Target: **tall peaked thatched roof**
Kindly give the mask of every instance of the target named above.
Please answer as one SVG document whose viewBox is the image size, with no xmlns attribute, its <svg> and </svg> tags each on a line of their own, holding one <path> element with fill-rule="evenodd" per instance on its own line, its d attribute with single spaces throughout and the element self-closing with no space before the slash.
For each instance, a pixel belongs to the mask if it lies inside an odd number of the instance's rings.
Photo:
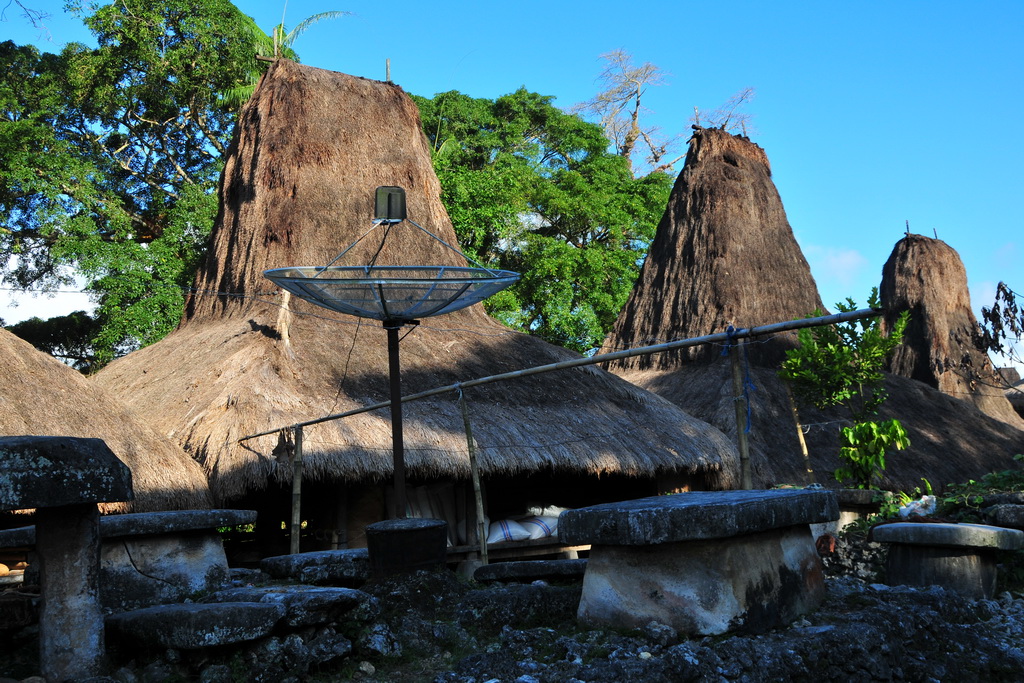
<svg viewBox="0 0 1024 683">
<path fill-rule="evenodd" d="M 725 331 L 730 325 L 739 328 L 804 317 L 823 307 L 808 265 L 797 244 L 771 176 L 770 164 L 763 149 L 746 139 L 719 129 L 697 129 L 692 137 L 685 164 L 675 184 L 636 285 L 603 347 L 605 351 Z M 623 368 L 672 368 L 682 359 L 709 359 L 718 351 L 709 347 L 696 347 L 680 352 L 628 359 L 617 365 Z M 792 337 L 782 336 L 753 352 L 755 359 L 774 363 L 793 342 Z"/>
<path fill-rule="evenodd" d="M 903 342 L 894 352 L 889 369 L 895 374 L 920 381 L 956 398 L 973 403 L 982 412 L 1024 430 L 1024 421 L 1016 413 L 1004 394 L 1005 385 L 985 353 L 974 344 L 977 322 L 971 309 L 966 270 L 957 252 L 943 241 L 909 233 L 895 245 L 884 267 L 880 291 L 882 304 L 888 311 L 883 325 L 890 328 L 900 311 L 910 310 L 910 318 Z"/>
<path fill-rule="evenodd" d="M 177 446 L 143 423 L 121 402 L 77 372 L 5 330 L 0 329 L 0 355 L 4 360 L 0 373 L 0 436 L 26 435 L 100 438 L 131 469 L 135 494 L 134 504 L 113 503 L 100 506 L 106 512 L 144 511 L 209 508 L 212 504 L 203 470 Z"/>
<path fill-rule="evenodd" d="M 803 317 L 821 304 L 812 278 L 787 223 L 762 149 L 743 139 L 718 130 L 697 130 L 637 285 L 603 350 L 721 332 L 727 323 L 743 327 Z M 881 412 L 883 417 L 898 417 L 909 430 L 911 450 L 891 455 L 883 485 L 911 490 L 925 476 L 937 487 L 1012 466 L 1011 455 L 1024 449 L 1024 433 L 918 383 L 892 375 L 885 380 L 890 399 Z M 805 467 L 785 386 L 776 375 L 782 351 L 793 339 L 773 340 L 777 348 L 764 353 L 762 344 L 749 344 L 742 360 L 742 381 L 749 399 L 749 440 L 754 486 L 806 482 Z M 611 363 L 612 372 L 675 403 L 689 413 L 716 426 L 736 440 L 737 430 L 730 364 L 719 347 L 708 346 L 691 357 L 663 353 L 648 360 Z M 838 463 L 838 431 L 847 415 L 801 409 L 800 416 L 817 481 L 828 484 Z"/>
<path fill-rule="evenodd" d="M 222 502 L 290 476 L 290 466 L 269 456 L 277 440 L 272 435 L 238 444 L 239 437 L 387 400 L 388 392 L 385 334 L 378 323 L 334 314 L 283 294 L 261 275 L 266 268 L 325 264 L 370 228 L 376 186 L 397 185 L 406 189 L 409 217 L 449 244 L 456 244 L 414 103 L 397 86 L 280 61 L 272 65 L 243 111 L 222 179 L 221 212 L 211 239 L 210 253 L 179 329 L 160 342 L 110 364 L 95 380 L 126 397 L 205 465 L 217 496 Z M 604 371 L 583 368 L 466 390 L 482 470 L 485 474 L 562 471 L 648 475 L 658 472 L 704 472 L 718 485 L 730 485 L 735 475 L 735 450 L 720 432 Z M 407 394 L 465 380 L 575 357 L 572 353 L 503 327 L 476 306 L 411 327 L 401 343 L 403 390 Z M 378 479 L 391 473 L 391 433 L 387 410 L 313 425 L 304 431 L 304 476 L 322 479 Z M 404 406 L 406 461 L 410 476 L 468 476 L 469 466 L 462 417 L 453 396 L 444 395 Z M 346 265 L 363 265 L 376 254 L 378 263 L 463 265 L 455 253 L 406 223 L 395 227 L 379 253 L 381 228 L 365 240 L 366 251 L 345 256 Z"/>
</svg>

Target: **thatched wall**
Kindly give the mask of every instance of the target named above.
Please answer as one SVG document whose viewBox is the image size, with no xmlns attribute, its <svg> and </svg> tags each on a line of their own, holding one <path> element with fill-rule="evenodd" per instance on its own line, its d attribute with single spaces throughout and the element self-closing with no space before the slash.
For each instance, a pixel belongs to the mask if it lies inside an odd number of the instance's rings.
<svg viewBox="0 0 1024 683">
<path fill-rule="evenodd" d="M 823 307 L 810 269 L 798 246 L 772 179 L 770 165 L 763 149 L 746 139 L 715 128 L 695 130 L 682 171 L 677 179 L 638 280 L 601 351 L 609 351 L 725 331 L 729 325 L 740 328 L 804 317 Z M 696 347 L 671 353 L 627 359 L 616 364 L 619 368 L 660 369 L 674 367 L 682 360 L 710 360 L 720 351 L 712 347 Z M 792 335 L 781 335 L 769 343 L 756 346 L 752 351 L 755 362 L 775 363 L 795 343 Z"/>
<path fill-rule="evenodd" d="M 342 316 L 282 295 L 261 273 L 271 267 L 325 264 L 371 227 L 374 188 L 385 184 L 406 188 L 409 217 L 452 245 L 455 241 L 413 102 L 396 86 L 280 61 L 274 64 L 243 111 L 223 175 L 221 213 L 213 233 L 209 258 L 197 277 L 197 290 L 178 330 L 160 342 L 117 361 L 98 374 L 95 381 L 128 398 L 206 467 L 218 500 L 226 501 L 290 476 L 290 465 L 273 458 L 274 436 L 238 443 L 240 437 L 388 399 L 385 333 L 378 323 Z M 466 390 L 484 474 L 503 474 L 552 471 L 639 476 L 676 472 L 700 472 L 722 487 L 735 481 L 736 451 L 719 431 L 688 416 L 672 404 L 591 367 Z M 464 380 L 570 358 L 576 355 L 501 326 L 478 307 L 424 321 L 401 342 L 403 388 L 406 394 Z M 378 480 L 391 475 L 391 432 L 387 410 L 311 426 L 305 431 L 305 476 L 321 480 Z M 406 462 L 411 477 L 468 477 L 469 467 L 464 429 L 458 403 L 449 395 L 405 405 Z M 397 226 L 379 256 L 378 263 L 458 264 L 458 256 L 407 224 Z M 375 235 L 364 253 L 346 256 L 346 265 L 366 263 L 380 243 Z"/>
<path fill-rule="evenodd" d="M 140 512 L 177 509 L 202 509 L 211 507 L 210 493 L 202 469 L 177 446 L 141 421 L 121 402 L 77 372 L 5 330 L 0 329 L 0 355 L 4 360 L 0 372 L 0 436 L 26 435 L 100 438 L 132 471 L 135 500 L 132 504 L 116 503 L 100 505 L 104 512 Z"/>
<path fill-rule="evenodd" d="M 911 315 L 903 343 L 894 351 L 889 368 L 893 373 L 923 382 L 950 396 L 972 403 L 984 413 L 1024 430 L 1024 422 L 1005 398 L 1005 383 L 995 370 L 986 354 L 975 346 L 974 339 L 978 324 L 971 309 L 966 270 L 957 252 L 943 241 L 910 233 L 896 244 L 884 267 L 880 290 L 882 303 L 888 312 L 882 326 L 890 329 L 898 313 L 908 309 Z"/>
</svg>

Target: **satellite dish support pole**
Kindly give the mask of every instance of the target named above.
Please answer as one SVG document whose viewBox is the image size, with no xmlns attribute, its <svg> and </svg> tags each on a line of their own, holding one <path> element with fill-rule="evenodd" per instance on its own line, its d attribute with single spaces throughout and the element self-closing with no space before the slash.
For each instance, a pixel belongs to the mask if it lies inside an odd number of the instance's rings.
<svg viewBox="0 0 1024 683">
<path fill-rule="evenodd" d="M 401 383 L 399 349 L 399 332 L 403 324 L 400 320 L 384 320 L 383 325 L 387 333 L 389 366 L 392 436 L 393 448 L 394 488 L 394 511 L 392 518 L 403 519 L 407 517 L 407 504 L 404 453 L 404 441 L 402 425 Z"/>
</svg>

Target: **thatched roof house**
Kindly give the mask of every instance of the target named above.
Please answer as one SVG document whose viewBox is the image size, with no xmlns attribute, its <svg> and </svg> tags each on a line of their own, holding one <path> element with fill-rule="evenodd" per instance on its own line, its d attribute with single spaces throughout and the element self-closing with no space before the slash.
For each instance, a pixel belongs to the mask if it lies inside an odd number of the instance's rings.
<svg viewBox="0 0 1024 683">
<path fill-rule="evenodd" d="M 821 305 L 812 276 L 789 227 L 763 150 L 745 139 L 719 130 L 697 130 L 638 282 L 603 351 L 722 332 L 728 324 L 744 327 L 804 317 Z M 883 485 L 910 490 L 925 476 L 938 486 L 1012 466 L 1011 455 L 1024 449 L 1024 434 L 922 384 L 894 376 L 885 381 L 890 399 L 881 412 L 883 418 L 898 416 L 910 432 L 911 450 L 891 455 Z M 790 336 L 749 345 L 743 373 L 750 403 L 748 439 L 755 487 L 808 481 L 786 388 L 776 374 L 782 351 L 794 342 Z M 691 414 L 714 425 L 735 439 L 737 430 L 729 360 L 721 356 L 722 347 L 708 346 L 693 354 L 668 354 L 610 364 L 612 372 L 673 402 Z M 839 465 L 837 432 L 846 416 L 801 409 L 800 416 L 817 481 L 834 485 L 830 474 Z"/>
<path fill-rule="evenodd" d="M 159 430 L 175 439 L 206 467 L 217 501 L 224 503 L 290 480 L 290 463 L 273 458 L 274 435 L 239 443 L 240 437 L 388 399 L 385 334 L 379 323 L 334 314 L 285 295 L 261 274 L 273 267 L 326 264 L 371 227 L 375 187 L 396 184 L 407 191 L 408 216 L 450 244 L 456 244 L 414 104 L 398 86 L 280 61 L 273 65 L 242 112 L 223 175 L 221 208 L 208 255 L 179 329 L 160 342 L 114 362 L 94 379 L 132 402 Z M 537 474 L 624 478 L 675 474 L 702 477 L 708 486 L 729 486 L 735 479 L 735 450 L 722 434 L 667 402 L 602 371 L 590 367 L 466 390 L 482 471 L 491 478 Z M 411 327 L 401 343 L 403 389 L 406 395 L 451 383 L 574 357 L 570 352 L 505 328 L 476 306 Z M 387 410 L 319 424 L 305 429 L 305 482 L 377 481 L 391 476 L 391 428 Z M 443 395 L 404 406 L 406 463 L 411 478 L 467 478 L 470 470 L 462 418 L 454 395 Z M 380 231 L 367 238 L 367 251 L 346 255 L 346 264 L 384 263 L 465 265 L 455 253 L 406 223 L 394 227 L 381 249 Z M 561 493 L 571 496 L 573 487 L 562 484 Z"/>
<path fill-rule="evenodd" d="M 77 372 L 7 331 L 0 328 L 0 355 L 4 360 L 0 373 L 0 436 L 32 435 L 100 438 L 131 469 L 135 496 L 134 503 L 114 503 L 100 505 L 104 512 L 139 512 L 179 509 L 202 509 L 211 507 L 211 499 L 205 476 L 201 468 L 176 445 L 143 423 L 121 402 Z"/>
<path fill-rule="evenodd" d="M 903 342 L 894 352 L 888 369 L 895 374 L 923 382 L 953 397 L 972 403 L 984 413 L 1024 430 L 1024 421 L 1016 413 L 1004 394 L 1006 386 L 985 352 L 976 347 L 974 340 L 978 327 L 971 306 L 966 271 L 957 252 L 943 241 L 909 233 L 895 245 L 884 267 L 880 293 L 883 306 L 889 311 L 884 320 L 884 326 L 890 327 L 899 311 L 909 310 L 911 315 Z"/>
<path fill-rule="evenodd" d="M 633 291 L 605 343 L 602 352 L 725 331 L 730 325 L 740 328 L 804 317 L 823 307 L 809 267 L 795 239 L 780 198 L 772 180 L 770 164 L 763 149 L 745 138 L 716 129 L 695 129 L 683 169 L 679 175 Z M 682 360 L 710 360 L 721 351 L 711 347 L 693 347 L 684 351 L 628 359 L 617 366 L 623 368 L 651 369 L 676 367 Z M 795 336 L 781 335 L 750 350 L 756 360 L 774 364 L 795 342 Z"/>
</svg>

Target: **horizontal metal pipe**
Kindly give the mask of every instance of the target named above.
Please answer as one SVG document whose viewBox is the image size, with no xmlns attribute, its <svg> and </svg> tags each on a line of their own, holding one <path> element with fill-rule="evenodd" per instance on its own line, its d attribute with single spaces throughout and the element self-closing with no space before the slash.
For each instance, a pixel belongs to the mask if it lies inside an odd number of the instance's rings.
<svg viewBox="0 0 1024 683">
<path fill-rule="evenodd" d="M 824 316 L 787 321 L 698 337 L 629 349 L 587 357 L 583 357 L 479 378 L 432 389 L 402 397 L 402 402 L 408 402 L 462 389 L 506 380 L 644 355 L 649 355 L 703 344 L 727 341 L 799 329 L 840 323 L 882 315 L 885 309 L 868 308 Z M 238 443 L 254 438 L 274 434 L 287 427 L 297 428 L 314 425 L 388 407 L 392 404 L 387 401 L 266 431 L 241 438 Z"/>
</svg>

